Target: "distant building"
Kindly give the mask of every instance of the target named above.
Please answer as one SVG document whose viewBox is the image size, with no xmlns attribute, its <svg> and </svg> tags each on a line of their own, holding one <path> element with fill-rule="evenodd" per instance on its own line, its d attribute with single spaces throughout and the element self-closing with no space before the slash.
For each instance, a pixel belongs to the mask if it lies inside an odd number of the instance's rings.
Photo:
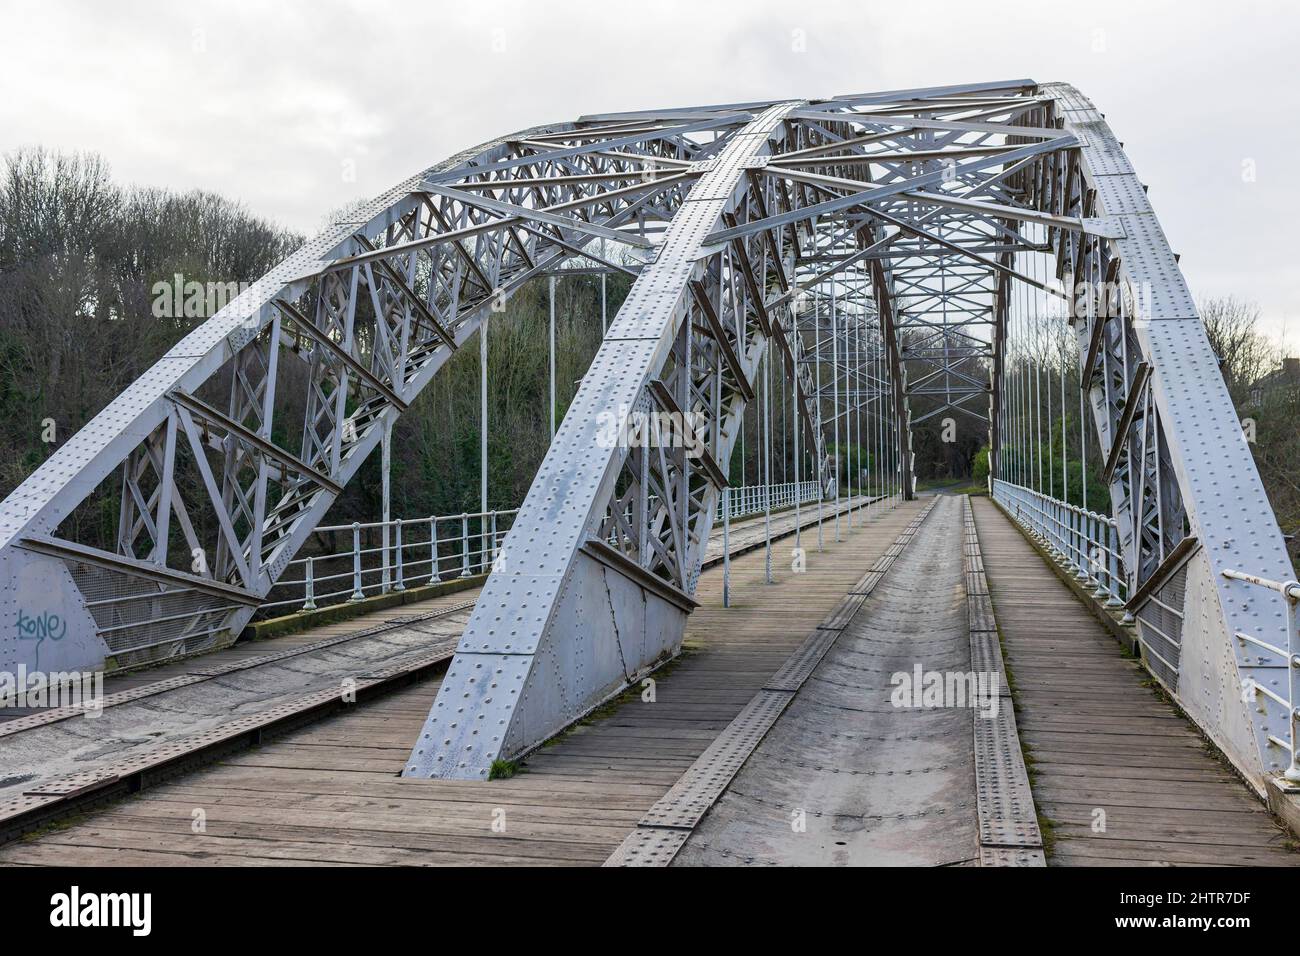
<svg viewBox="0 0 1300 956">
<path fill-rule="evenodd" d="M 1282 360 L 1281 366 L 1259 379 L 1250 387 L 1250 404 L 1257 407 L 1263 404 L 1263 400 L 1266 393 L 1279 389 L 1300 389 L 1300 357 L 1287 357 Z"/>
</svg>

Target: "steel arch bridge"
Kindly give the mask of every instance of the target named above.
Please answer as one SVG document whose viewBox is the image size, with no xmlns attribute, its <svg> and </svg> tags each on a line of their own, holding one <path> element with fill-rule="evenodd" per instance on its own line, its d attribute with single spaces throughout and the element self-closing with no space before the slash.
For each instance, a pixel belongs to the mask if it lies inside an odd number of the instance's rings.
<svg viewBox="0 0 1300 956">
<path fill-rule="evenodd" d="M 1021 360 L 1043 314 L 1056 308 L 1072 332 L 1117 534 L 1116 561 L 1149 663 L 1171 694 L 1254 783 L 1288 766 L 1291 708 L 1281 695 L 1289 667 L 1237 638 L 1242 633 L 1287 648 L 1286 624 L 1276 602 L 1223 572 L 1233 569 L 1284 582 L 1294 573 L 1189 291 L 1140 182 L 1104 117 L 1071 85 L 1018 80 L 866 94 L 596 115 L 507 135 L 429 167 L 335 223 L 181 341 L 40 467 L 0 505 L 2 665 L 65 670 L 156 659 L 232 642 L 391 423 L 516 290 L 568 260 L 636 277 L 554 439 L 498 557 L 406 769 L 413 776 L 486 777 L 492 762 L 528 751 L 677 652 L 741 422 L 766 355 L 792 383 L 806 457 L 825 489 L 834 490 L 840 395 L 820 376 L 828 355 L 882 431 L 893 487 L 912 495 L 912 399 L 923 395 L 988 430 L 995 484 L 1015 490 L 1031 438 Z M 608 442 L 601 422 L 625 411 L 674 415 L 704 451 L 687 455 L 682 442 Z M 74 509 L 108 482 L 120 503 L 115 548 L 76 539 Z M 305 385 L 290 416 L 286 364 Z M 1241 693 L 1250 680 L 1277 693 Z"/>
</svg>

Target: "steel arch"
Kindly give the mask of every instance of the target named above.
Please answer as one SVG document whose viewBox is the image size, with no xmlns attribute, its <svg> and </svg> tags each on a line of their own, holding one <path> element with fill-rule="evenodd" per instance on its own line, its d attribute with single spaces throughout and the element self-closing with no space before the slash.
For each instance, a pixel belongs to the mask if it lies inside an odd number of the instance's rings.
<svg viewBox="0 0 1300 956">
<path fill-rule="evenodd" d="M 1055 82 L 1040 88 L 1049 101 L 1048 120 L 1078 138 L 1081 147 L 1042 172 L 1032 186 L 1036 204 L 1048 213 L 1071 216 L 1104 216 L 1118 227 L 1109 235 L 1059 234 L 1053 237 L 1059 277 L 1073 292 L 1071 321 L 1079 342 L 1080 366 L 1100 441 L 1129 576 L 1130 600 L 1148 667 L 1194 720 L 1262 792 L 1264 777 L 1286 769 L 1290 755 L 1273 741 L 1290 739 L 1290 709 L 1265 695 L 1246 696 L 1241 688 L 1245 679 L 1285 694 L 1288 667 L 1258 657 L 1233 636 L 1244 631 L 1285 647 L 1289 641 L 1279 605 L 1243 582 L 1223 576 L 1230 567 L 1284 581 L 1295 577 L 1283 540 L 1194 301 L 1142 185 L 1117 138 L 1090 101 L 1070 85 Z"/>
<path fill-rule="evenodd" d="M 700 108 L 656 115 L 698 115 L 711 109 L 767 109 L 755 123 L 731 135 L 741 142 L 723 152 L 747 174 L 707 177 L 669 232 L 693 243 L 685 259 L 644 274 L 676 277 L 655 287 L 664 294 L 650 321 L 644 308 L 620 316 L 621 350 L 655 339 L 629 387 L 645 389 L 678 329 L 687 327 L 691 275 L 703 276 L 736 241 L 769 243 L 793 252 L 785 277 L 758 288 L 746 274 L 720 277 L 724 288 L 752 291 L 756 318 L 830 278 L 832 287 L 867 301 L 878 340 L 887 348 L 903 473 L 910 473 L 910 396 L 937 393 L 945 406 L 988 421 L 996 469 L 1004 411 L 999 398 L 1007 346 L 1007 298 L 1012 285 L 1033 286 L 1070 301 L 1080 359 L 1111 486 L 1142 641 L 1156 674 L 1256 785 L 1282 762 L 1270 740 L 1285 736 L 1286 707 L 1248 708 L 1235 691 L 1243 674 L 1259 673 L 1231 638 L 1240 626 L 1286 644 L 1256 597 L 1221 576 L 1234 553 L 1234 525 L 1254 530 L 1251 553 L 1259 574 L 1287 580 L 1291 575 L 1276 525 L 1180 272 L 1124 153 L 1088 101 L 1064 84 L 1037 85 L 1029 80 L 782 103 L 778 127 L 767 104 Z M 575 463 L 570 456 L 587 445 L 581 418 L 566 422 L 506 556 L 552 544 L 563 527 L 560 555 L 542 576 L 493 575 L 411 758 L 408 775 L 487 775 L 492 759 L 517 756 L 627 684 L 652 663 L 656 651 L 673 650 L 689 605 L 652 592 L 607 566 L 586 545 L 601 526 L 614 459 Z M 1177 672 L 1161 672 L 1154 637 L 1165 620 L 1151 618 L 1171 606 L 1184 652 Z M 1057 281 L 1043 281 L 1013 268 L 1016 252 L 1050 252 L 1057 263 Z M 1114 294 L 1108 310 L 1072 293 L 1078 280 Z M 598 387 L 578 396 L 576 415 L 593 415 Z M 777 200 L 756 214 L 752 200 L 775 182 Z M 991 375 L 986 382 L 970 374 L 972 360 L 990 359 Z M 560 488 L 579 486 L 581 502 L 570 511 Z M 1202 422 L 1214 435 L 1213 462 L 1203 449 Z M 1231 506 L 1222 504 L 1217 487 L 1239 489 Z M 690 221 L 692 213 L 714 219 L 712 230 Z M 626 633 L 630 606 L 644 616 Z"/>
<path fill-rule="evenodd" d="M 744 121 L 744 115 L 721 114 L 674 122 L 594 123 L 576 137 L 599 145 L 554 148 L 553 141 L 575 129 L 573 123 L 533 128 L 466 151 L 412 177 L 348 215 L 312 240 L 181 341 L 25 480 L 0 506 L 0 563 L 7 586 L 0 597 L 0 613 L 17 624 L 0 637 L 0 666 L 72 670 L 155 659 L 232 641 L 347 481 L 378 442 L 385 423 L 401 413 L 443 364 L 516 289 L 560 261 L 579 254 L 625 272 L 636 268 L 598 256 L 587 247 L 598 237 L 642 252 L 653 246 L 645 231 L 672 214 L 698 174 L 689 166 L 712 153 L 717 132 Z M 94 489 L 117 472 L 121 477 L 119 530 L 113 551 L 59 535 L 59 526 Z M 278 389 L 284 362 L 299 362 L 306 381 L 302 417 L 286 422 Z M 201 500 L 185 500 L 175 475 L 187 467 L 205 490 Z M 302 435 L 297 448 L 280 436 L 295 430 Z"/>
<path fill-rule="evenodd" d="M 653 118 L 692 117 L 742 108 L 754 114 L 707 164 L 615 319 L 503 547 L 503 565 L 488 580 L 405 771 L 408 776 L 487 777 L 494 762 L 524 753 L 639 677 L 679 647 L 720 485 L 699 468 L 698 495 L 687 492 L 688 474 L 668 475 L 684 483 L 662 528 L 674 528 L 668 561 L 646 561 L 645 520 L 621 492 L 645 484 L 646 457 L 598 442 L 598 417 L 612 408 L 656 401 L 667 391 L 689 400 L 692 390 L 678 375 L 698 332 L 728 310 L 721 327 L 737 332 L 731 350 L 739 359 L 730 413 L 708 410 L 697 389 L 695 408 L 721 427 L 709 447 L 729 455 L 747 378 L 772 340 L 790 372 L 806 370 L 806 337 L 820 345 L 825 320 L 818 306 L 807 321 L 807 296 L 829 298 L 836 428 L 840 364 L 854 399 L 867 379 L 861 349 L 864 327 L 888 359 L 878 381 L 887 382 L 900 478 L 910 486 L 909 388 L 904 360 L 929 364 L 939 376 L 964 378 L 950 404 L 960 409 L 971 391 L 986 399 L 990 385 L 971 382 L 959 364 L 973 358 L 972 323 L 993 324 L 994 288 L 966 275 L 948 285 L 953 259 L 973 258 L 991 273 L 998 264 L 960 245 L 1005 240 L 1006 228 L 989 235 L 979 225 L 1001 215 L 1031 217 L 1078 229 L 1101 226 L 1017 207 L 1005 180 L 1039 158 L 1076 144 L 1062 130 L 1027 127 L 1021 120 L 1040 107 L 1029 80 L 844 98 L 653 112 Z M 800 394 L 814 394 L 820 412 L 827 390 L 801 376 Z M 706 379 L 722 376 L 716 360 L 706 367 Z M 927 318 L 936 301 L 944 306 L 942 319 Z M 960 323 L 948 323 L 948 308 L 966 314 Z M 921 348 L 908 355 L 907 337 Z"/>
<path fill-rule="evenodd" d="M 1153 672 L 1257 787 L 1284 762 L 1273 740 L 1287 736 L 1290 709 L 1266 697 L 1247 705 L 1237 689 L 1247 676 L 1268 687 L 1286 678 L 1232 640 L 1242 631 L 1285 645 L 1282 621 L 1267 597 L 1223 576 L 1229 565 L 1282 581 L 1294 575 L 1191 297 L 1139 180 L 1103 118 L 1072 86 L 1011 81 L 846 96 L 607 114 L 524 131 L 466 152 L 399 185 L 316 239 L 180 343 L 0 504 L 1 611 L 21 623 L 0 639 L 0 662 L 77 667 L 183 651 L 232 638 L 391 421 L 502 297 L 564 257 L 588 256 L 595 238 L 630 248 L 629 257 L 600 264 L 638 276 L 548 453 L 480 600 L 406 770 L 411 775 L 485 777 L 494 760 L 521 755 L 678 649 L 737 428 L 769 344 L 795 388 L 809 442 L 829 484 L 824 438 L 856 407 L 891 419 L 894 474 L 910 488 L 911 398 L 939 396 L 943 409 L 988 420 L 996 474 L 1006 436 L 1007 313 L 1012 290 L 1034 284 L 1068 300 L 1087 396 L 1101 446 L 1140 635 Z M 705 452 L 696 460 L 664 445 L 603 441 L 601 423 L 624 409 L 692 415 Z M 121 469 L 118 547 L 109 552 L 58 535 L 59 525 L 92 489 Z M 281 363 L 297 360 L 308 370 L 301 443 L 291 450 L 275 431 Z M 1055 283 L 1016 271 L 1017 254 L 1051 253 Z M 175 476 L 182 466 L 200 474 L 206 500 L 183 501 Z M 198 508 L 213 516 L 214 537 L 200 541 Z M 193 546 L 209 557 L 207 570 L 189 571 Z M 830 349 L 834 386 L 820 377 Z M 133 636 L 114 648 L 106 633 Z"/>
</svg>

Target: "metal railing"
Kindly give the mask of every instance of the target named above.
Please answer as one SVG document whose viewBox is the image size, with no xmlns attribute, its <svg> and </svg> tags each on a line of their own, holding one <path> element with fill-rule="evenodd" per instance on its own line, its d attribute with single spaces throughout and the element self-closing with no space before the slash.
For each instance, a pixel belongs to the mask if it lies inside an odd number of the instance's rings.
<svg viewBox="0 0 1300 956">
<path fill-rule="evenodd" d="M 1117 523 L 1110 517 L 1083 509 L 1029 488 L 993 478 L 992 495 L 1017 521 L 1047 548 L 1059 565 L 1068 570 L 1080 581 L 1094 588 L 1094 597 L 1106 600 L 1107 606 L 1116 607 L 1125 604 L 1128 593 L 1128 582 L 1120 549 Z"/>
<path fill-rule="evenodd" d="M 1295 581 L 1279 582 L 1231 569 L 1224 569 L 1222 576 L 1276 592 L 1284 604 L 1284 615 L 1286 631 L 1286 648 L 1281 647 L 1240 631 L 1234 633 L 1234 637 L 1243 644 L 1259 648 L 1285 661 L 1288 671 L 1287 698 L 1251 678 L 1245 680 L 1242 687 L 1243 695 L 1255 696 L 1262 694 L 1280 704 L 1288 713 L 1289 740 L 1284 740 L 1271 734 L 1266 738 L 1271 745 L 1284 748 L 1290 755 L 1289 765 L 1284 774 L 1285 780 L 1300 784 L 1300 763 L 1297 759 L 1297 712 L 1291 703 L 1297 699 L 1297 669 L 1300 665 L 1300 638 L 1297 634 L 1297 605 L 1300 601 L 1300 583 Z"/>
<path fill-rule="evenodd" d="M 391 592 L 488 571 L 519 509 L 406 519 L 372 522 L 319 526 L 315 531 L 316 538 L 331 541 L 323 552 L 306 554 L 291 561 L 262 607 L 263 611 L 289 608 L 305 611 Z M 769 485 L 737 486 L 727 492 L 730 519 L 763 513 L 769 506 L 773 511 L 821 499 L 821 490 L 817 481 Z M 332 545 L 339 536 L 343 541 L 341 548 Z"/>
<path fill-rule="evenodd" d="M 821 486 L 816 480 L 807 482 L 767 485 L 737 486 L 727 489 L 728 517 L 735 518 L 761 513 L 767 510 L 778 510 L 794 506 L 797 498 L 799 504 L 818 501 L 821 497 Z"/>
<path fill-rule="evenodd" d="M 375 594 L 403 591 L 407 588 L 488 571 L 519 509 L 475 513 L 324 526 L 315 529 L 315 536 L 342 536 L 346 547 L 309 554 L 290 561 L 262 609 L 295 607 L 300 611 L 311 611 L 322 605 L 358 601 Z"/>
</svg>

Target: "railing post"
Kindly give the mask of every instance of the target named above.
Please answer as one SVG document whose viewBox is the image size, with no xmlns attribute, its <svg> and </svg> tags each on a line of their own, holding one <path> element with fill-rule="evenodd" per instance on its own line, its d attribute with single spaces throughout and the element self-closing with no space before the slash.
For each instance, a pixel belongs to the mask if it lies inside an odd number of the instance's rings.
<svg viewBox="0 0 1300 956">
<path fill-rule="evenodd" d="M 1089 558 L 1089 544 L 1091 540 L 1092 531 L 1090 515 L 1081 509 L 1076 509 L 1076 551 L 1079 556 L 1077 563 L 1079 570 L 1078 579 L 1086 586 L 1091 586 L 1093 579 L 1092 567 Z"/>
<path fill-rule="evenodd" d="M 353 575 L 354 591 L 349 600 L 356 601 L 364 599 L 364 592 L 362 588 L 361 566 L 360 523 L 354 521 L 352 526 L 353 536 Z"/>
<path fill-rule="evenodd" d="M 1086 531 L 1086 515 L 1079 509 L 1067 505 L 1071 516 L 1070 535 L 1070 545 L 1076 581 L 1084 582 L 1088 581 L 1090 576 L 1087 567 L 1087 562 L 1083 547 Z"/>
<path fill-rule="evenodd" d="M 1067 570 L 1072 570 L 1077 573 L 1079 567 L 1074 546 L 1074 522 L 1075 516 L 1068 503 L 1058 503 L 1057 508 L 1061 518 L 1058 526 L 1061 542 L 1060 546 Z"/>
<path fill-rule="evenodd" d="M 490 525 L 491 531 L 491 565 L 495 567 L 498 550 L 497 510 L 491 511 L 491 521 Z"/>
<path fill-rule="evenodd" d="M 1089 581 L 1091 577 L 1085 550 L 1087 538 L 1087 515 L 1080 509 L 1076 509 L 1071 506 L 1072 522 L 1071 536 L 1076 580 L 1085 583 Z"/>
<path fill-rule="evenodd" d="M 469 548 L 468 514 L 462 512 L 461 521 L 462 568 L 461 577 L 470 577 Z"/>
<path fill-rule="evenodd" d="M 395 555 L 396 559 L 395 572 L 395 580 L 393 586 L 393 591 L 400 592 L 405 590 L 404 582 L 403 557 L 402 521 L 398 519 L 394 521 L 395 543 Z"/>
<path fill-rule="evenodd" d="M 1059 528 L 1060 524 L 1059 507 L 1056 502 L 1040 497 L 1044 502 L 1045 522 L 1045 530 L 1049 550 L 1057 556 L 1057 561 L 1062 561 L 1063 557 L 1059 545 Z"/>
<path fill-rule="evenodd" d="M 309 556 L 306 558 L 305 575 L 305 599 L 304 603 L 300 609 L 300 613 L 310 611 L 316 609 L 316 605 L 314 599 L 314 557 Z"/>
<path fill-rule="evenodd" d="M 429 520 L 430 526 L 430 583 L 441 582 L 439 563 L 440 559 L 439 554 L 437 524 L 437 516 L 430 516 Z"/>
<path fill-rule="evenodd" d="M 723 561 L 723 596 L 722 601 L 724 609 L 729 607 L 729 581 L 730 565 L 729 528 L 731 504 L 730 499 L 730 488 L 723 488 L 723 495 L 724 502 L 723 509 L 723 546 L 724 550 Z"/>
<path fill-rule="evenodd" d="M 1090 536 L 1091 546 L 1091 553 L 1095 556 L 1090 565 L 1093 572 L 1092 579 L 1095 584 L 1094 597 L 1100 599 L 1107 596 L 1110 584 L 1109 579 L 1109 564 L 1106 558 L 1107 549 L 1102 542 L 1103 535 L 1109 527 L 1102 516 L 1089 512 L 1089 518 L 1092 529 Z"/>
<path fill-rule="evenodd" d="M 1125 602 L 1119 597 L 1120 581 L 1119 558 L 1119 545 L 1117 525 L 1112 521 L 1107 521 L 1109 546 L 1108 551 L 1108 587 L 1110 594 L 1106 604 L 1111 607 L 1118 607 Z"/>
<path fill-rule="evenodd" d="M 1290 765 L 1284 773 L 1285 779 L 1293 783 L 1300 783 L 1300 763 L 1297 752 L 1297 692 L 1300 681 L 1297 676 L 1297 668 L 1300 664 L 1297 655 L 1300 651 L 1300 644 L 1297 640 L 1297 621 L 1296 610 L 1297 596 L 1300 596 L 1300 583 L 1292 581 L 1282 585 L 1282 593 L 1285 604 L 1285 618 L 1287 630 L 1288 682 L 1288 700 L 1291 760 Z"/>
<path fill-rule="evenodd" d="M 822 551 L 824 542 L 823 533 L 823 496 L 821 488 L 820 481 L 816 483 L 817 525 L 817 548 L 819 552 Z"/>
</svg>

